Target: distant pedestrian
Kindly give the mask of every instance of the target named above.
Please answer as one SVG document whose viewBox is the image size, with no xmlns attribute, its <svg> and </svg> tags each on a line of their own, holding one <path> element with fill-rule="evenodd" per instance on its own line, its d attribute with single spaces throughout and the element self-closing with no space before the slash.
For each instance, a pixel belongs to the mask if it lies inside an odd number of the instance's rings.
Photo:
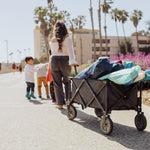
<svg viewBox="0 0 150 150">
<path fill-rule="evenodd" d="M 47 73 L 47 65 L 49 64 L 40 64 L 36 66 L 36 68 L 40 68 L 40 71 L 37 72 L 37 77 L 38 91 L 39 98 L 43 99 L 42 98 L 42 91 L 41 93 L 42 82 L 44 85 L 47 97 L 47 99 L 50 99 L 48 87 L 48 83 L 46 79 Z"/>
<path fill-rule="evenodd" d="M 62 83 L 64 83 L 65 86 L 66 102 L 68 102 L 70 90 L 70 83 L 68 77 L 71 73 L 71 66 L 76 66 L 77 64 L 76 59 L 75 61 L 75 56 L 74 52 L 72 39 L 69 36 L 67 29 L 64 23 L 59 21 L 59 22 L 56 23 L 55 28 L 54 35 L 55 33 L 54 39 L 53 37 L 50 43 L 52 52 L 51 61 L 51 71 L 54 83 L 55 94 L 56 98 L 57 105 L 56 108 L 61 109 L 63 108 L 63 104 L 65 104 L 64 97 L 64 95 Z"/>
<path fill-rule="evenodd" d="M 16 67 L 17 73 L 19 71 L 19 67 L 17 65 Z"/>
<path fill-rule="evenodd" d="M 0 63 L 0 73 L 2 68 L 2 63 Z"/>
<path fill-rule="evenodd" d="M 12 65 L 12 72 L 14 72 L 15 74 L 16 70 L 16 66 L 15 61 Z"/>
<path fill-rule="evenodd" d="M 40 70 L 41 69 L 35 69 L 33 65 L 34 63 L 33 58 L 31 57 L 26 57 L 25 60 L 26 64 L 25 69 L 25 81 L 27 85 L 26 94 L 26 96 L 29 100 L 31 97 L 35 99 L 37 98 L 34 96 L 34 86 L 35 88 L 34 79 L 34 73 Z"/>
<path fill-rule="evenodd" d="M 21 65 L 20 63 L 19 68 L 20 73 L 22 73 L 22 63 Z"/>
</svg>

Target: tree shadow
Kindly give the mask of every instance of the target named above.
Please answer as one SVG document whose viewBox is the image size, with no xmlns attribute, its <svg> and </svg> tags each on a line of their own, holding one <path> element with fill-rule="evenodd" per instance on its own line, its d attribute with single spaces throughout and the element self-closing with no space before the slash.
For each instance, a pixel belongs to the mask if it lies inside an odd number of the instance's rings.
<svg viewBox="0 0 150 150">
<path fill-rule="evenodd" d="M 113 123 L 113 130 L 112 134 L 108 136 L 104 135 L 104 136 L 108 138 L 109 140 L 118 142 L 119 143 L 127 148 L 135 150 L 146 150 L 150 149 L 150 132 L 145 131 L 141 132 L 136 129 L 136 127 L 134 128 L 129 126 L 123 125 L 117 123 Z M 99 120 L 98 118 L 88 114 L 84 113 L 83 111 L 77 110 L 77 116 L 78 120 L 73 120 L 72 122 L 76 123 L 84 127 L 97 133 L 100 133 Z M 63 114 L 66 115 L 66 109 L 61 110 L 62 115 Z"/>
<path fill-rule="evenodd" d="M 44 104 L 36 100 L 29 100 L 29 102 L 30 102 L 37 105 L 42 104 Z"/>
</svg>

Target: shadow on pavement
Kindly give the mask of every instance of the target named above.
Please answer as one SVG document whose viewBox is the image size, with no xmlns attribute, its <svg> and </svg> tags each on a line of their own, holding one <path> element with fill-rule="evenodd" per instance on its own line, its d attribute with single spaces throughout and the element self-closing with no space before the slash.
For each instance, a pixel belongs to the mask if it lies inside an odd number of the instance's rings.
<svg viewBox="0 0 150 150">
<path fill-rule="evenodd" d="M 136 129 L 136 126 L 135 128 L 128 126 L 122 125 L 117 123 L 113 123 L 113 131 L 111 135 L 107 136 L 103 135 L 107 138 L 112 141 L 115 141 L 119 143 L 127 148 L 135 150 L 146 150 L 150 149 L 150 132 L 145 131 L 141 132 Z M 73 120 L 72 122 L 76 123 L 88 129 L 100 134 L 99 122 L 98 118 L 95 117 L 91 115 L 84 113 L 83 111 L 77 110 L 77 118 L 80 120 Z M 62 109 L 61 112 L 62 114 L 66 115 L 66 109 Z M 67 120 L 67 115 L 66 118 Z"/>
<path fill-rule="evenodd" d="M 137 150 L 146 150 L 150 149 L 150 132 L 145 131 L 141 132 L 136 129 L 136 126 L 135 128 L 123 125 L 116 123 L 114 123 L 114 128 L 113 133 L 112 135 L 107 137 L 109 140 L 115 141 L 126 147 L 130 149 Z"/>
<path fill-rule="evenodd" d="M 42 100 L 46 100 L 50 101 L 52 99 L 42 98 L 40 99 Z"/>
<path fill-rule="evenodd" d="M 40 104 L 44 104 L 36 100 L 29 100 L 29 102 L 30 102 L 37 105 Z"/>
</svg>

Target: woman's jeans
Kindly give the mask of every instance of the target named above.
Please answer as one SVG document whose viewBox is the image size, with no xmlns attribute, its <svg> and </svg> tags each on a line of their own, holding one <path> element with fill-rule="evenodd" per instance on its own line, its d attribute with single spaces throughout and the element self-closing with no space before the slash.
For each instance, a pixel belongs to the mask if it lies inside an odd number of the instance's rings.
<svg viewBox="0 0 150 150">
<path fill-rule="evenodd" d="M 54 85 L 55 94 L 56 98 L 56 101 L 58 105 L 61 105 L 65 104 L 64 97 L 64 95 L 62 83 L 64 83 L 65 87 L 66 100 L 68 100 L 70 93 L 70 82 L 68 78 L 69 75 L 70 77 L 71 71 L 71 66 L 69 66 L 69 56 L 52 56 L 51 61 L 51 71 L 53 79 Z"/>
</svg>

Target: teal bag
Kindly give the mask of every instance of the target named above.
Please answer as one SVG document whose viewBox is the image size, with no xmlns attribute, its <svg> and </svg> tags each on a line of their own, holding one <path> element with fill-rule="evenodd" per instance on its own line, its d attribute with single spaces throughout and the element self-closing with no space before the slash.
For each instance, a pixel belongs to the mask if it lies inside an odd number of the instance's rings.
<svg viewBox="0 0 150 150">
<path fill-rule="evenodd" d="M 123 61 L 125 69 L 126 68 L 131 68 L 135 65 L 133 64 L 135 63 L 127 61 Z"/>
<path fill-rule="evenodd" d="M 110 80 L 116 83 L 117 84 L 122 84 L 124 85 L 132 82 L 138 75 L 141 70 L 141 67 L 139 66 L 135 66 L 133 67 L 128 69 L 124 69 L 117 71 L 114 72 L 104 76 L 98 79 L 99 80 L 109 79 Z"/>
<path fill-rule="evenodd" d="M 142 80 L 140 81 L 145 81 L 150 80 L 150 70 L 146 70 L 145 73 L 145 78 Z"/>
</svg>

